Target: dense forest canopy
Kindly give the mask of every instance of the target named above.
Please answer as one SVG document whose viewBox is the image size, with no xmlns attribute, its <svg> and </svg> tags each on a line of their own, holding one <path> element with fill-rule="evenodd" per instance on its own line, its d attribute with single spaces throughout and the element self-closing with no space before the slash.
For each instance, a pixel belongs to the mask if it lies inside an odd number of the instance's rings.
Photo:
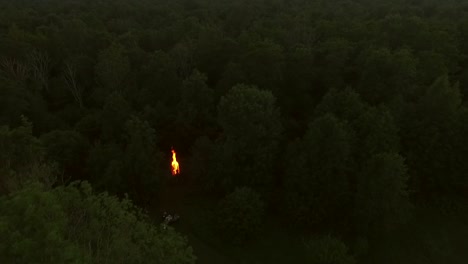
<svg viewBox="0 0 468 264">
<path fill-rule="evenodd" d="M 0 0 L 0 235 L 0 263 L 10 263 L 195 263 L 199 240 L 209 240 L 231 249 L 253 244 L 273 232 L 271 226 L 282 225 L 291 240 L 304 241 L 289 247 L 300 247 L 300 254 L 283 262 L 342 263 L 463 263 L 468 249 L 461 238 L 468 235 L 468 35 L 468 1 L 458 0 L 119 0 Z M 182 222 L 175 229 L 159 227 L 159 213 L 188 193 L 195 196 L 193 209 L 182 209 Z M 238 255 L 224 263 L 273 263 L 218 249 L 226 255 Z M 182 172 L 175 177 L 171 175 L 171 149 L 176 149 Z M 200 248 L 199 263 L 211 263 L 204 243 Z M 208 212 L 197 222 L 203 206 Z M 185 217 L 194 221 L 192 226 L 183 223 Z M 51 246 L 42 251 L 43 242 Z M 187 244 L 194 242 L 195 252 Z"/>
</svg>

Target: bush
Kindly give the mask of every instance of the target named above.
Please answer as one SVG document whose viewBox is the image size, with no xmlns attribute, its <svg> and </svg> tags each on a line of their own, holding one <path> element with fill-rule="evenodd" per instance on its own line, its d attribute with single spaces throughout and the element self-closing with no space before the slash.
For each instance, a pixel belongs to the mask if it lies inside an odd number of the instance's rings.
<svg viewBox="0 0 468 264">
<path fill-rule="evenodd" d="M 264 213 L 264 204 L 258 194 L 253 190 L 246 187 L 238 188 L 233 192 L 225 197 L 220 203 L 217 218 L 218 227 L 222 235 L 227 239 L 236 244 L 242 243 L 256 235 L 260 229 Z"/>
</svg>

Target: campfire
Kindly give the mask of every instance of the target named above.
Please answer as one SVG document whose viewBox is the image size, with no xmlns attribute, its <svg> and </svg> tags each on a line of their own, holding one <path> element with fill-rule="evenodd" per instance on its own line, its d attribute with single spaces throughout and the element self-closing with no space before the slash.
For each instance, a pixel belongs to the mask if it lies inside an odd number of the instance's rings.
<svg viewBox="0 0 468 264">
<path fill-rule="evenodd" d="M 180 170 L 179 163 L 177 161 L 176 157 L 176 153 L 174 149 L 170 150 L 172 151 L 172 164 L 171 162 L 172 170 L 172 175 L 175 176 L 179 174 L 180 174 Z"/>
</svg>

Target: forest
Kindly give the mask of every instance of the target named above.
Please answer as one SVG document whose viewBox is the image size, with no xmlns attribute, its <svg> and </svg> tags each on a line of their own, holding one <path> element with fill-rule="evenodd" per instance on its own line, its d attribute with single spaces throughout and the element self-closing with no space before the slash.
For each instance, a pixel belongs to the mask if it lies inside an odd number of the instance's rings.
<svg viewBox="0 0 468 264">
<path fill-rule="evenodd" d="M 468 0 L 0 0 L 0 263 L 65 263 L 264 264 L 269 263 L 362 264 L 462 264 L 468 260 Z"/>
</svg>

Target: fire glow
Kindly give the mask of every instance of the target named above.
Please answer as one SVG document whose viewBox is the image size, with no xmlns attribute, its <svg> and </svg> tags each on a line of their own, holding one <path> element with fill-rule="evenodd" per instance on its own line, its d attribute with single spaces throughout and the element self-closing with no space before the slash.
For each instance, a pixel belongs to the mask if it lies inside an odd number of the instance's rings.
<svg viewBox="0 0 468 264">
<path fill-rule="evenodd" d="M 173 148 L 172 151 L 172 164 L 171 162 L 172 168 L 172 175 L 175 176 L 179 174 L 180 174 L 179 162 L 178 164 L 176 157 L 176 153 Z"/>
</svg>

